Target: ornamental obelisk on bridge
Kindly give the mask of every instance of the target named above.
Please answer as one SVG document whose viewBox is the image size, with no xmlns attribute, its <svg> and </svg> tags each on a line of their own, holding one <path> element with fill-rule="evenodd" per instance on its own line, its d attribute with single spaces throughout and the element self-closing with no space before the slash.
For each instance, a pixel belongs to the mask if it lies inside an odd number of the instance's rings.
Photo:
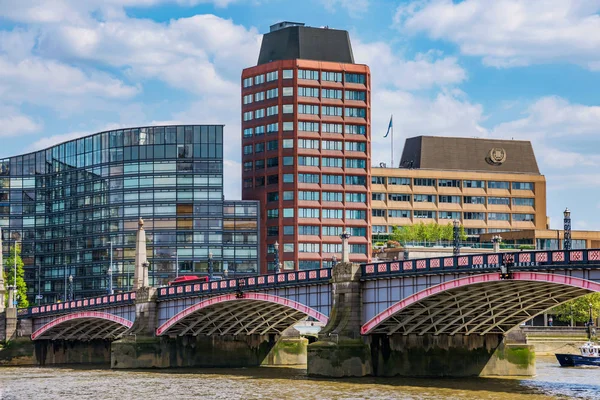
<svg viewBox="0 0 600 400">
<path fill-rule="evenodd" d="M 133 290 L 136 291 L 141 288 L 149 286 L 147 253 L 146 244 L 146 235 L 143 227 L 144 223 L 142 218 L 139 218 L 138 229 L 136 241 L 135 264 Z"/>
<path fill-rule="evenodd" d="M 4 298 L 5 294 L 4 277 L 4 271 L 3 256 L 2 251 L 3 247 L 2 238 L 2 229 L 0 226 L 0 273 L 0 300 L 1 298 L 0 305 L 0 312 L 3 312 L 5 308 L 5 303 Z"/>
</svg>

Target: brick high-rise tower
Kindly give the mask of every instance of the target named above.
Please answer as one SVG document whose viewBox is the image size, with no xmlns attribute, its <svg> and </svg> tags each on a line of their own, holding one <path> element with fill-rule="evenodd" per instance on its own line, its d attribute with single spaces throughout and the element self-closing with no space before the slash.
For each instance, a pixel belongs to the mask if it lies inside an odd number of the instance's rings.
<svg viewBox="0 0 600 400">
<path fill-rule="evenodd" d="M 341 258 L 341 233 L 346 229 L 350 235 L 351 262 L 369 261 L 371 248 L 370 209 L 370 72 L 368 66 L 354 63 L 348 31 L 308 27 L 298 23 L 283 22 L 272 26 L 269 33 L 264 35 L 257 65 L 242 71 L 242 157 L 243 181 L 242 198 L 259 200 L 261 204 L 260 259 L 262 273 L 274 269 L 275 243 L 279 244 L 279 257 L 283 270 L 312 269 L 331 265 L 332 257 Z"/>
</svg>

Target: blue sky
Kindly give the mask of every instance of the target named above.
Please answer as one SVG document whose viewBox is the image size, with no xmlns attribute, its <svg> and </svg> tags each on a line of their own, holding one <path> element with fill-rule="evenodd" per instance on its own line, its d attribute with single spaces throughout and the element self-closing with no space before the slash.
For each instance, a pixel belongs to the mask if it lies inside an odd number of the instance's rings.
<svg viewBox="0 0 600 400">
<path fill-rule="evenodd" d="M 239 79 L 242 68 L 256 63 L 261 37 L 271 24 L 285 19 L 350 31 L 356 62 L 369 64 L 373 77 L 373 163 L 389 162 L 389 143 L 383 138 L 390 114 L 394 113 L 396 152 L 399 156 L 404 138 L 422 134 L 531 140 L 542 172 L 548 180 L 548 213 L 555 228 L 561 225 L 563 208 L 570 207 L 575 230 L 600 228 L 600 133 L 600 0 L 419 0 L 415 1 L 359 0 L 0 0 L 0 158 L 18 154 L 87 134 L 116 127 L 161 123 L 226 123 L 227 198 L 240 198 L 240 120 Z"/>
</svg>

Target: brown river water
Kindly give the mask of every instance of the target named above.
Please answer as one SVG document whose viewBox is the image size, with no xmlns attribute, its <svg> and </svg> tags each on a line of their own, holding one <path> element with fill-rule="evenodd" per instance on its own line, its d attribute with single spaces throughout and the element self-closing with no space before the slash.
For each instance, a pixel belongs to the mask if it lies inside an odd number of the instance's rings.
<svg viewBox="0 0 600 400">
<path fill-rule="evenodd" d="M 42 368 L 14 367 L 0 368 L 0 400 L 23 399 L 49 400 L 115 399 L 171 400 L 182 399 L 342 399 L 346 400 L 363 399 L 535 399 L 559 398 L 564 399 L 600 399 L 600 368 L 560 368 L 554 358 L 540 357 L 537 361 L 537 376 L 529 379 L 474 378 L 470 379 L 434 379 L 374 378 L 331 380 L 307 378 L 305 368 L 287 368 L 275 367 L 236 369 L 188 369 L 123 371 L 98 368 Z"/>
</svg>

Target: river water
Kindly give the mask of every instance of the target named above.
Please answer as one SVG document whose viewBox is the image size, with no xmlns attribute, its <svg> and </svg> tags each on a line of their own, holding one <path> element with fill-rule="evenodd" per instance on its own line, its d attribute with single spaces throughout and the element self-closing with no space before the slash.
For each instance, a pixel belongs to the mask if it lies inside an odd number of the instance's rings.
<svg viewBox="0 0 600 400">
<path fill-rule="evenodd" d="M 128 371 L 93 368 L 47 368 L 10 367 L 0 369 L 0 400 L 32 399 L 42 400 L 69 399 L 115 399 L 119 400 L 136 399 L 148 400 L 209 399 L 303 399 L 342 399 L 346 400 L 373 399 L 534 399 L 560 398 L 600 399 L 600 368 L 560 368 L 554 358 L 540 357 L 537 362 L 537 376 L 528 380 L 491 378 L 457 379 L 435 379 L 369 378 L 334 380 L 314 379 L 306 377 L 304 368 L 288 368 L 274 367 L 239 369 L 187 369 Z"/>
</svg>

